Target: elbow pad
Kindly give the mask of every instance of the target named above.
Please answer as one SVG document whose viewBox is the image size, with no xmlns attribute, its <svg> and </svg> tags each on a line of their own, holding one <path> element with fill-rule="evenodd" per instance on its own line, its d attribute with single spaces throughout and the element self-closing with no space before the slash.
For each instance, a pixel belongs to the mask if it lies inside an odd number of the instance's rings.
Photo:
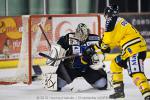
<svg viewBox="0 0 150 100">
<path fill-rule="evenodd" d="M 101 49 L 102 52 L 105 53 L 110 53 L 111 50 L 110 47 L 109 47 L 105 49 Z"/>
</svg>

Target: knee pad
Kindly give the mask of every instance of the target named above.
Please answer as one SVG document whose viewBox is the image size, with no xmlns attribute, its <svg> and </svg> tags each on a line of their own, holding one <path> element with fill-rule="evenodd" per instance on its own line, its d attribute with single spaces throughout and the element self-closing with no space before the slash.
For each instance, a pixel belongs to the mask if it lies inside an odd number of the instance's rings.
<svg viewBox="0 0 150 100">
<path fill-rule="evenodd" d="M 107 79 L 106 78 L 102 78 L 98 80 L 92 85 L 95 89 L 96 88 L 102 90 L 103 89 L 107 89 Z"/>
</svg>

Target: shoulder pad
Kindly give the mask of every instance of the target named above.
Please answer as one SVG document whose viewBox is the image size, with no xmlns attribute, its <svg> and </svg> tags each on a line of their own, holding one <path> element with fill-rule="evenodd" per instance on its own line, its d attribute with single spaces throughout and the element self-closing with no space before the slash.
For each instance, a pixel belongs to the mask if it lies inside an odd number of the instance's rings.
<svg viewBox="0 0 150 100">
<path fill-rule="evenodd" d="M 100 40 L 100 37 L 98 35 L 92 34 L 94 35 L 89 35 L 88 39 L 91 40 Z"/>
</svg>

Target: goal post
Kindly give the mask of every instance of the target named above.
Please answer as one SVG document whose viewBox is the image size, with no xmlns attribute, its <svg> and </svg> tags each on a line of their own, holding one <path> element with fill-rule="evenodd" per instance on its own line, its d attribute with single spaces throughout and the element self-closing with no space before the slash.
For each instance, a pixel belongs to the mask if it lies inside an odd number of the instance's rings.
<svg viewBox="0 0 150 100">
<path fill-rule="evenodd" d="M 39 25 L 41 25 L 47 37 L 50 42 L 55 44 L 59 38 L 67 33 L 72 32 L 74 32 L 76 28 L 79 23 L 85 23 L 90 29 L 91 33 L 100 35 L 100 15 L 98 14 L 66 14 L 54 15 L 49 14 L 45 15 L 25 15 L 21 16 L 22 20 L 22 29 L 21 27 L 22 36 L 20 50 L 18 58 L 18 64 L 16 65 L 17 67 L 12 69 L 8 69 L 9 71 L 7 72 L 12 73 L 14 73 L 14 75 L 10 76 L 8 74 L 7 78 L 5 74 L 3 78 L 2 72 L 3 73 L 5 72 L 0 69 L 0 84 L 11 84 L 19 82 L 23 82 L 29 84 L 33 83 L 32 82 L 32 78 L 33 72 L 32 66 L 35 65 L 44 66 L 46 63 L 46 59 L 40 56 L 39 57 L 39 52 L 46 53 L 44 54 L 49 54 L 49 51 L 50 49 L 48 44 L 42 33 L 40 28 Z"/>
</svg>

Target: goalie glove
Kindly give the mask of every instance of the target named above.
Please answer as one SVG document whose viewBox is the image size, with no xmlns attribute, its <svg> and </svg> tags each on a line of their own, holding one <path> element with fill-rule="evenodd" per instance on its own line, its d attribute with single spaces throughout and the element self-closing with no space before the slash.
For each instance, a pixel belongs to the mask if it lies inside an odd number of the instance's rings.
<svg viewBox="0 0 150 100">
<path fill-rule="evenodd" d="M 99 70 L 100 68 L 104 68 L 104 66 L 105 66 L 103 62 L 105 58 L 105 56 L 103 52 L 101 50 L 97 45 L 94 45 L 94 49 L 96 53 L 92 56 L 92 61 L 93 65 L 90 65 L 91 68 L 95 70 Z"/>
<path fill-rule="evenodd" d="M 94 70 L 98 70 L 105 67 L 104 63 L 103 62 L 105 58 L 105 55 L 103 54 L 95 54 L 92 56 L 92 60 L 93 64 L 89 66 L 91 67 L 89 68 L 92 68 Z"/>
</svg>

